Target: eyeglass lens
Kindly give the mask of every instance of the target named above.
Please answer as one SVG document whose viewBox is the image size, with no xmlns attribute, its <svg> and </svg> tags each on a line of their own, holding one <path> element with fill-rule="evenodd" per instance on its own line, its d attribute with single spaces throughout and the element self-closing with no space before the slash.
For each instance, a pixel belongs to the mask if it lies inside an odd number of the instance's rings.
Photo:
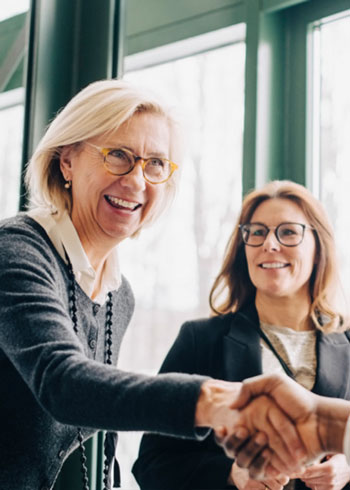
<svg viewBox="0 0 350 490">
<path fill-rule="evenodd" d="M 109 170 L 116 175 L 122 175 L 127 173 L 134 167 L 136 160 L 133 154 L 128 152 L 123 149 L 114 149 L 107 154 L 105 160 Z M 157 183 L 168 179 L 171 173 L 171 166 L 168 160 L 155 157 L 144 160 L 146 164 L 144 165 L 143 171 L 145 178 L 151 182 Z"/>
<path fill-rule="evenodd" d="M 305 225 L 297 223 L 282 223 L 275 228 L 275 235 L 277 239 L 282 245 L 289 246 L 295 246 L 301 243 L 304 235 Z M 259 246 L 263 244 L 270 230 L 271 229 L 262 224 L 255 223 L 252 223 L 241 226 L 243 241 L 247 244 L 253 246 Z"/>
</svg>

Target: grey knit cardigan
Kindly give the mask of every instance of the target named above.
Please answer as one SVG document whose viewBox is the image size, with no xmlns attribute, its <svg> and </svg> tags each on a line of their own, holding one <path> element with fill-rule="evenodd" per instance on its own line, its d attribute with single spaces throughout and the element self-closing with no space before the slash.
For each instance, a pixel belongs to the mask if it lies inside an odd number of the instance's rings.
<svg viewBox="0 0 350 490">
<path fill-rule="evenodd" d="M 77 427 L 83 427 L 84 438 L 90 437 L 96 429 L 146 431 L 188 437 L 198 436 L 193 426 L 196 402 L 202 382 L 207 378 L 176 373 L 150 377 L 118 370 L 115 366 L 121 341 L 134 310 L 133 294 L 127 281 L 123 278 L 122 285 L 113 295 L 113 367 L 103 364 L 104 342 L 105 306 L 98 307 L 77 285 L 78 335 L 74 332 L 69 312 L 69 280 L 66 265 L 59 255 L 42 227 L 23 213 L 16 217 L 0 222 L 0 418 L 2 425 L 0 436 L 0 490 L 43 490 L 52 488 L 65 458 L 77 447 Z"/>
</svg>

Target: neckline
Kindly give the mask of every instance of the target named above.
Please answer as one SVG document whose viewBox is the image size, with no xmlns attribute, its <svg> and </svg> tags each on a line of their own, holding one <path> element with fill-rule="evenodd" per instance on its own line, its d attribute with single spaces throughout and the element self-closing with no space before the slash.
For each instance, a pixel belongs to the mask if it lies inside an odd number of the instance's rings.
<svg viewBox="0 0 350 490">
<path fill-rule="evenodd" d="M 290 327 L 281 325 L 269 324 L 264 322 L 260 322 L 260 328 L 266 331 L 270 332 L 275 332 L 284 335 L 295 335 L 314 336 L 316 335 L 316 331 L 315 329 L 311 330 L 296 330 Z"/>
</svg>

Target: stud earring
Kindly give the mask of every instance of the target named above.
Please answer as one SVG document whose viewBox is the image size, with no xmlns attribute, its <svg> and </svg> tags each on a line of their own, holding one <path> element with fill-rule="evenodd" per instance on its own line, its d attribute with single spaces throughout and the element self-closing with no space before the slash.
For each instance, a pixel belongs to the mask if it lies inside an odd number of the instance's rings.
<svg viewBox="0 0 350 490">
<path fill-rule="evenodd" d="M 64 184 L 65 189 L 70 189 L 72 184 L 72 182 L 73 181 L 69 180 Z"/>
</svg>

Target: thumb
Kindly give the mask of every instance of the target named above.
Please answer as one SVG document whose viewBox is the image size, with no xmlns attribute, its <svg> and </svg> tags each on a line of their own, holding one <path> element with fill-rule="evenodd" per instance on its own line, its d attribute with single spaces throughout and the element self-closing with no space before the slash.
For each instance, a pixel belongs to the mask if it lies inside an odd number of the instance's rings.
<svg viewBox="0 0 350 490">
<path fill-rule="evenodd" d="M 237 395 L 232 403 L 231 402 L 230 408 L 235 409 L 240 409 L 246 406 L 254 397 L 254 396 L 251 389 L 250 390 L 250 386 L 243 383 L 239 393 Z"/>
</svg>

